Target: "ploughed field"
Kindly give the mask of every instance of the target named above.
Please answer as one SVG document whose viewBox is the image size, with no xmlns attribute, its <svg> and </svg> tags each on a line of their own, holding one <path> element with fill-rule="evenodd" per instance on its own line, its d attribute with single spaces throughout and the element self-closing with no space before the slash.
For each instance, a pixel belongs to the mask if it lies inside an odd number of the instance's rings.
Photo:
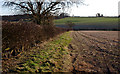
<svg viewBox="0 0 120 74">
<path fill-rule="evenodd" d="M 73 31 L 72 33 L 71 31 L 71 36 L 73 39 L 70 45 L 69 46 L 70 51 L 71 49 L 71 54 L 70 54 L 72 58 L 73 72 L 85 71 L 86 72 L 115 72 L 119 73 L 120 71 L 120 50 L 119 50 L 120 48 L 118 36 L 118 31 Z"/>
<path fill-rule="evenodd" d="M 81 72 L 109 72 L 107 73 L 111 72 L 120 73 L 120 48 L 118 36 L 118 31 L 69 31 L 57 36 L 57 37 L 54 38 L 44 42 L 40 44 L 35 44 L 37 45 L 31 48 L 27 51 L 22 52 L 15 57 L 11 58 L 4 58 L 2 61 L 2 68 L 3 72 L 39 72 L 37 73 L 44 72 L 74 72 L 72 73 Z"/>
</svg>

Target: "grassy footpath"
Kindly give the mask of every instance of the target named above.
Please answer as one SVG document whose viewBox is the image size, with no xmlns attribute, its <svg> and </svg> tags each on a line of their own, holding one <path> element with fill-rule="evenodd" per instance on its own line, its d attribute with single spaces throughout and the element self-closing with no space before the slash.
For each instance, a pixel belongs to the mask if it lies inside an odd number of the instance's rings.
<svg viewBox="0 0 120 74">
<path fill-rule="evenodd" d="M 55 72 L 64 71 L 63 69 L 64 65 L 63 65 L 65 61 L 63 60 L 66 60 L 62 58 L 67 57 L 65 56 L 69 55 L 69 50 L 67 48 L 68 44 L 70 43 L 72 39 L 70 37 L 70 32 L 66 32 L 59 36 L 55 39 L 51 41 L 46 44 L 42 45 L 44 46 L 42 50 L 42 48 L 34 48 L 29 52 L 24 52 L 24 55 L 18 59 L 23 61 L 23 62 L 18 64 L 14 69 L 13 71 L 22 72 Z"/>
<path fill-rule="evenodd" d="M 118 18 L 105 18 L 103 17 L 95 18 L 81 17 L 75 18 L 77 17 L 70 17 L 66 18 L 60 19 L 54 21 L 56 25 L 63 25 L 68 21 L 70 21 L 76 24 L 82 24 L 95 23 L 102 23 L 100 22 L 105 23 L 114 23 L 118 22 Z"/>
</svg>

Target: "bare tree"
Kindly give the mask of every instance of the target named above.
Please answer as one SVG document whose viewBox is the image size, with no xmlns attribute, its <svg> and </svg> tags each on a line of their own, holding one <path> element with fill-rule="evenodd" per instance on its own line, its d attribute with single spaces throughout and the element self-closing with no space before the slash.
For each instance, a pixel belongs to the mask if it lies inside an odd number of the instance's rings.
<svg viewBox="0 0 120 74">
<path fill-rule="evenodd" d="M 45 24 L 46 21 L 50 22 L 49 21 L 53 16 L 55 14 L 57 14 L 55 13 L 59 11 L 57 10 L 61 11 L 63 8 L 63 10 L 67 8 L 70 8 L 72 5 L 77 4 L 77 5 L 84 2 L 82 1 L 84 0 L 11 0 L 13 1 L 9 0 L 7 0 L 4 2 L 4 6 L 10 6 L 15 8 L 13 9 L 19 10 L 24 14 L 31 14 L 33 17 L 34 22 L 38 24 Z"/>
<path fill-rule="evenodd" d="M 96 17 L 100 17 L 101 16 L 99 12 L 98 14 L 97 12 Z"/>
</svg>

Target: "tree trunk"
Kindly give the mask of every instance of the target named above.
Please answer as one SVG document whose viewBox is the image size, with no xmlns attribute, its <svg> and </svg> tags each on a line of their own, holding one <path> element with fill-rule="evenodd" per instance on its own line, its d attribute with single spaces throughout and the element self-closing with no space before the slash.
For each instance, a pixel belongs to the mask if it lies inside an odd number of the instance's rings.
<svg viewBox="0 0 120 74">
<path fill-rule="evenodd" d="M 42 19 L 40 15 L 39 16 L 37 15 L 33 15 L 33 22 L 38 23 L 36 24 L 42 25 Z"/>
</svg>

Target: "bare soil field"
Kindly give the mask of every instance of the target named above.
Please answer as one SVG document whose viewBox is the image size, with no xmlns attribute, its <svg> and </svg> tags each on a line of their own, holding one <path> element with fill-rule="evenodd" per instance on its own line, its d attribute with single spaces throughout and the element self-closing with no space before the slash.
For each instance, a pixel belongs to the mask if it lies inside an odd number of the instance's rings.
<svg viewBox="0 0 120 74">
<path fill-rule="evenodd" d="M 70 51 L 71 49 L 71 54 L 70 54 L 72 58 L 73 73 L 74 72 L 82 72 L 80 71 L 85 72 L 107 72 L 107 73 L 111 72 L 120 73 L 120 50 L 119 50 L 120 48 L 118 36 L 118 31 L 73 31 L 72 33 L 71 31 L 71 36 L 73 39 L 70 45 L 69 46 Z"/>
<path fill-rule="evenodd" d="M 120 72 L 120 45 L 118 37 L 118 31 L 71 31 L 67 33 L 66 33 L 63 35 L 61 35 L 43 43 L 31 48 L 30 51 L 26 51 L 13 58 L 7 59 L 2 60 L 2 68 L 3 72 L 39 72 L 37 73 L 44 72 L 73 72 L 73 73 L 96 72 L 104 73 L 105 72 L 109 74 L 110 73 L 115 73 L 119 74 Z M 50 65 L 45 65 L 48 64 Z"/>
</svg>

